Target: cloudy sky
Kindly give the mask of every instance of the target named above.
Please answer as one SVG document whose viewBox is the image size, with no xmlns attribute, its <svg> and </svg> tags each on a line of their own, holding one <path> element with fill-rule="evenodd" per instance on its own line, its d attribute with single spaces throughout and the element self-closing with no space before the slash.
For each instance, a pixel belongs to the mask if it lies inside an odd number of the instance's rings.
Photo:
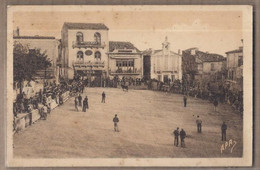
<svg viewBox="0 0 260 170">
<path fill-rule="evenodd" d="M 61 38 L 61 29 L 64 22 L 100 23 L 104 23 L 109 29 L 109 40 L 118 41 L 131 41 L 138 49 L 143 50 L 150 48 L 157 49 L 161 49 L 162 43 L 167 35 L 171 46 L 171 50 L 177 52 L 178 49 L 183 50 L 193 47 L 197 47 L 201 50 L 224 55 L 226 51 L 237 49 L 241 45 L 242 33 L 242 12 L 238 10 L 193 10 L 162 10 L 162 6 L 157 11 L 155 7 L 150 10 L 142 10 L 142 8 L 126 10 L 124 10 L 117 8 L 103 10 L 99 8 L 88 10 L 77 8 L 70 9 L 65 11 L 52 9 L 52 11 L 41 10 L 41 7 L 37 10 L 30 10 L 18 11 L 13 13 L 13 26 L 14 30 L 18 25 L 20 29 L 20 35 L 26 36 L 27 35 L 54 36 L 57 38 Z"/>
</svg>

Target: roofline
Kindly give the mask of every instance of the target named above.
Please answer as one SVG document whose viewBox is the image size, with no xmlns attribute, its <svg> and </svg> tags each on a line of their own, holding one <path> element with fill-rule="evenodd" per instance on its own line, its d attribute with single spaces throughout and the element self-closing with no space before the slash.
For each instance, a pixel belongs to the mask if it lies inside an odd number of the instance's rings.
<svg viewBox="0 0 260 170">
<path fill-rule="evenodd" d="M 142 53 L 141 52 L 129 53 L 120 53 L 116 52 L 118 53 L 112 52 L 108 52 L 105 54 L 109 54 L 122 55 L 142 55 Z"/>
<path fill-rule="evenodd" d="M 154 54 L 164 51 L 162 50 L 154 50 L 154 51 L 153 55 Z M 170 51 L 170 53 L 172 53 L 176 55 L 182 56 L 182 55 L 177 53 L 173 51 Z M 156 52 L 155 53 L 155 51 L 156 51 Z"/>
<path fill-rule="evenodd" d="M 110 44 L 111 43 L 131 43 L 129 44 L 133 45 L 134 49 L 125 49 L 128 50 L 135 50 L 139 53 L 142 53 L 142 51 L 137 48 L 132 42 L 128 41 L 111 41 L 107 42 Z M 117 49 L 120 50 L 125 50 L 123 49 Z M 110 52 L 111 52 L 111 51 L 110 50 Z"/>
<path fill-rule="evenodd" d="M 240 53 L 244 51 L 242 50 L 232 50 L 234 51 L 230 51 L 226 52 L 226 54 L 233 53 Z"/>
<path fill-rule="evenodd" d="M 69 22 L 64 22 L 63 26 L 61 27 L 65 29 L 78 30 L 76 29 L 81 30 L 109 30 L 109 28 L 103 23 L 83 23 Z M 94 29 L 80 28 L 68 28 L 67 24 L 102 24 L 107 28 L 103 29 L 99 28 L 100 29 Z"/>
<path fill-rule="evenodd" d="M 45 36 L 13 36 L 13 39 L 55 39 L 55 37 Z"/>
</svg>

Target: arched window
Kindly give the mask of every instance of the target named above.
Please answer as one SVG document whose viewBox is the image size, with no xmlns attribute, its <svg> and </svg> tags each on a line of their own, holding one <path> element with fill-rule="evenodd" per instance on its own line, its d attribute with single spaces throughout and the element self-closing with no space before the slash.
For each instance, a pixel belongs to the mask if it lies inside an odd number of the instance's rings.
<svg viewBox="0 0 260 170">
<path fill-rule="evenodd" d="M 83 33 L 81 32 L 77 32 L 76 37 L 77 42 L 83 42 Z"/>
<path fill-rule="evenodd" d="M 84 56 L 82 51 L 78 51 L 77 54 L 77 61 L 83 61 L 85 59 L 83 58 Z"/>
<path fill-rule="evenodd" d="M 101 60 L 101 54 L 98 50 L 96 53 L 95 51 L 95 59 L 100 60 Z"/>
<path fill-rule="evenodd" d="M 101 44 L 101 34 L 97 32 L 94 34 L 95 43 L 96 42 L 99 44 Z"/>
</svg>

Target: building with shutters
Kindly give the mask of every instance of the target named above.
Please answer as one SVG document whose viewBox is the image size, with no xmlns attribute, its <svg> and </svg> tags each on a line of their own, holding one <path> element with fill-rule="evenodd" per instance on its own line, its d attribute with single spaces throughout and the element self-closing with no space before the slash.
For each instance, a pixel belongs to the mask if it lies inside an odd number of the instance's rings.
<svg viewBox="0 0 260 170">
<path fill-rule="evenodd" d="M 141 51 L 136 48 L 133 44 L 129 42 L 113 41 L 109 41 L 109 50 L 108 54 L 109 64 L 109 75 L 113 77 L 116 76 L 120 78 L 125 77 L 138 78 L 142 78 L 143 74 L 143 70 L 142 63 L 143 65 L 142 59 L 142 55 Z"/>
<path fill-rule="evenodd" d="M 94 81 L 102 82 L 102 78 L 106 77 L 108 73 L 108 59 L 107 54 L 109 49 L 108 36 L 108 27 L 102 23 L 71 23 L 65 22 L 62 28 L 61 33 L 61 37 L 62 37 L 61 41 L 62 47 L 60 63 L 61 67 L 61 76 L 67 79 L 73 79 L 74 76 L 77 75 L 85 76 Z"/>
<path fill-rule="evenodd" d="M 214 84 L 217 82 L 216 88 L 219 84 L 220 86 L 224 80 L 225 76 L 224 77 L 225 72 L 224 70 L 226 67 L 226 58 L 221 55 L 213 53 L 205 52 L 201 51 L 197 48 L 189 48 L 191 49 L 184 50 L 182 53 L 182 61 L 183 75 L 183 79 L 185 86 L 190 87 L 195 87 L 195 86 L 202 90 L 207 89 L 208 89 L 209 83 Z M 214 89 L 216 89 L 215 86 Z"/>
<path fill-rule="evenodd" d="M 227 73 L 228 71 L 227 79 L 227 83 L 229 83 L 231 88 L 240 91 L 244 90 L 243 89 L 243 46 L 242 46 L 237 49 L 230 51 L 226 52 L 227 58 Z"/>
</svg>

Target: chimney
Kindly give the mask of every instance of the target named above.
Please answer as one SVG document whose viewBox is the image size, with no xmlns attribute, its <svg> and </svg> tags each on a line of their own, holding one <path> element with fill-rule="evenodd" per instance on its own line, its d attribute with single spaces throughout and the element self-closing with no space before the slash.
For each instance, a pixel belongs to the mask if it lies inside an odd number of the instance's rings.
<svg viewBox="0 0 260 170">
<path fill-rule="evenodd" d="M 197 52 L 198 48 L 194 48 L 192 49 L 191 50 L 191 55 L 196 55 L 196 50 Z"/>
<path fill-rule="evenodd" d="M 178 49 L 178 53 L 180 56 L 181 52 L 180 49 Z"/>
<path fill-rule="evenodd" d="M 16 32 L 17 36 L 20 36 L 19 32 L 19 28 L 18 26 Z"/>
<path fill-rule="evenodd" d="M 13 36 L 19 36 L 19 27 L 17 27 L 17 29 L 13 31 Z"/>
</svg>

